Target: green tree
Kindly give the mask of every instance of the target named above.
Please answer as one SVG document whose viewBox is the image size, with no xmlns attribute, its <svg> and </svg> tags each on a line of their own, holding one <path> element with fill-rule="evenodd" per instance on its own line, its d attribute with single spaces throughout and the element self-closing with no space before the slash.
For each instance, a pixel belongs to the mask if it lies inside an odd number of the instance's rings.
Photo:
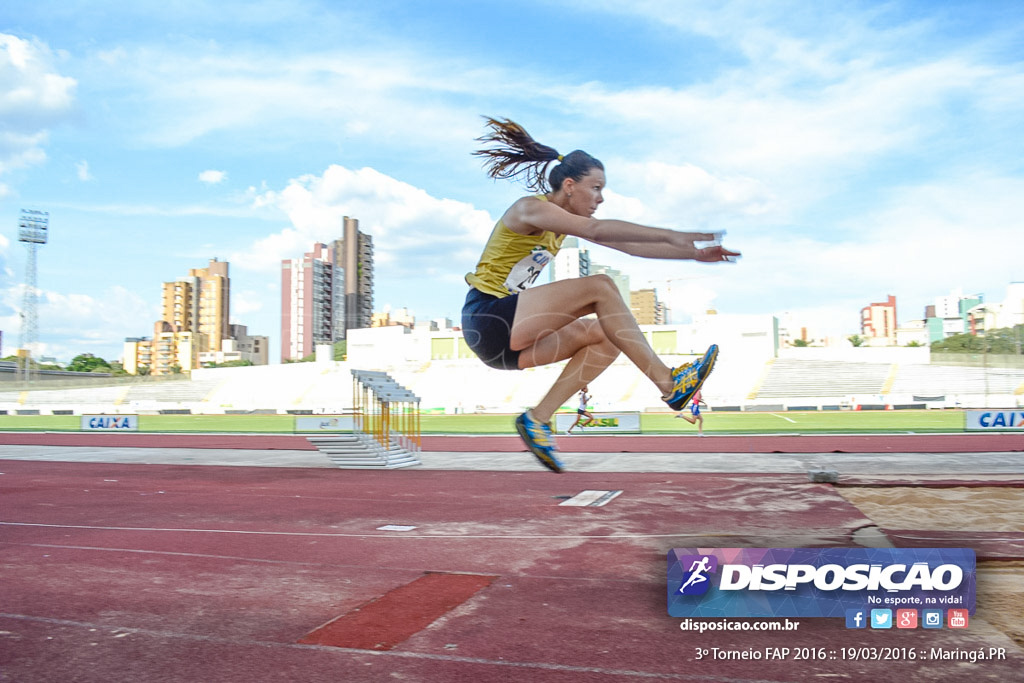
<svg viewBox="0 0 1024 683">
<path fill-rule="evenodd" d="M 69 371 L 82 372 L 97 372 L 108 373 L 112 371 L 111 365 L 105 360 L 90 353 L 85 353 L 74 357 L 67 368 Z"/>
<path fill-rule="evenodd" d="M 792 346 L 801 348 L 808 347 L 811 345 L 809 341 L 802 339 L 796 339 L 792 341 Z"/>
<path fill-rule="evenodd" d="M 232 360 L 230 361 L 226 361 L 222 363 L 213 363 L 207 366 L 211 368 L 238 367 L 251 366 L 255 364 L 249 360 Z"/>
<path fill-rule="evenodd" d="M 860 347 L 864 345 L 867 340 L 859 335 L 855 333 L 847 338 L 850 343 L 855 347 Z"/>
<path fill-rule="evenodd" d="M 1000 328 L 988 331 L 982 336 L 965 333 L 955 335 L 931 344 L 932 352 L 953 353 L 1021 354 L 1024 337 L 1024 325 L 1019 325 L 1011 328 Z"/>
</svg>

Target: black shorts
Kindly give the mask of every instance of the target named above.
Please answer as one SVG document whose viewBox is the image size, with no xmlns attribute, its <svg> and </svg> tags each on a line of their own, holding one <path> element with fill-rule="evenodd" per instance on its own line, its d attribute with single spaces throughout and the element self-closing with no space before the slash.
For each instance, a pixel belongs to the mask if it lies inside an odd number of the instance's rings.
<svg viewBox="0 0 1024 683">
<path fill-rule="evenodd" d="M 487 366 L 498 369 L 513 370 L 519 369 L 518 362 L 520 352 L 511 350 L 509 346 L 512 326 L 516 310 L 518 295 L 511 295 L 501 298 L 481 292 L 473 287 L 469 289 L 462 312 L 462 330 L 467 345 Z"/>
</svg>

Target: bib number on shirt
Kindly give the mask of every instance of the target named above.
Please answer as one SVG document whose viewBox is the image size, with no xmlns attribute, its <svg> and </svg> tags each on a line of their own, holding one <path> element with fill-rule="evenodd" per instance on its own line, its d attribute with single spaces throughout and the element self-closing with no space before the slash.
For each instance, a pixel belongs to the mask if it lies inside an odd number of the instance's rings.
<svg viewBox="0 0 1024 683">
<path fill-rule="evenodd" d="M 536 246 L 529 254 L 514 265 L 504 283 L 506 290 L 511 294 L 521 293 L 533 285 L 546 265 L 553 258 L 552 254 L 541 246 Z"/>
</svg>

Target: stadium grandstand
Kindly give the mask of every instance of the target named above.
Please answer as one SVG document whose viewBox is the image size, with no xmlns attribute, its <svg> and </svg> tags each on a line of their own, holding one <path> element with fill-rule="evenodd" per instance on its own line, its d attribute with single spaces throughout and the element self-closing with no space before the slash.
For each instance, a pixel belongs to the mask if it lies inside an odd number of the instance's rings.
<svg viewBox="0 0 1024 683">
<path fill-rule="evenodd" d="M 493 370 L 470 358 L 366 364 L 332 361 L 197 370 L 178 379 L 118 383 L 111 377 L 107 385 L 76 386 L 70 379 L 56 388 L 45 382 L 29 387 L 9 383 L 0 385 L 0 410 L 10 414 L 133 414 L 187 412 L 198 414 L 249 413 L 337 414 L 352 409 L 352 369 L 382 370 L 420 397 L 423 412 L 466 413 L 513 413 L 535 404 L 561 371 L 561 364 L 518 372 Z M 724 344 L 715 371 L 704 387 L 704 398 L 713 410 L 812 410 L 907 407 L 1016 407 L 1024 405 L 1024 368 L 946 366 L 929 363 L 926 349 L 904 349 L 915 354 L 891 353 L 861 361 L 850 349 L 831 361 L 819 350 L 813 359 L 797 352 L 805 349 L 784 350 L 777 358 L 734 353 Z M 655 388 L 627 361 L 619 359 L 590 385 L 594 409 L 601 411 L 666 411 Z M 666 357 L 673 365 L 695 357 L 687 354 Z"/>
</svg>

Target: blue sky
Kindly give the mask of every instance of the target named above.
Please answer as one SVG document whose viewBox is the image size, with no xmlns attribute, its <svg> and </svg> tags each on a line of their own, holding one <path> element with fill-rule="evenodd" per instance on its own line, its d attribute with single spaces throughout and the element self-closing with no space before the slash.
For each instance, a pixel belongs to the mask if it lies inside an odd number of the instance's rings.
<svg viewBox="0 0 1024 683">
<path fill-rule="evenodd" d="M 279 357 L 280 263 L 340 235 L 342 216 L 355 216 L 376 241 L 376 309 L 408 307 L 418 318 L 457 317 L 470 271 L 495 220 L 524 188 L 486 178 L 474 151 L 483 115 L 508 116 L 560 151 L 583 148 L 606 163 L 609 187 L 599 216 L 692 230 L 728 229 L 727 245 L 744 252 L 740 264 L 719 266 L 637 259 L 597 247 L 591 257 L 630 274 L 633 289 L 656 286 L 681 324 L 707 308 L 738 314 L 774 314 L 825 334 L 856 333 L 860 308 L 895 294 L 901 323 L 922 316 L 924 306 L 956 289 L 1001 302 L 1008 282 L 1024 280 L 1024 6 L 1017 2 L 700 2 L 572 0 L 535 2 L 318 2 L 309 0 L 120 2 L 39 0 L 0 8 L 0 323 L 6 356 L 18 344 L 26 249 L 16 241 L 20 209 L 49 211 L 51 235 L 38 260 L 40 352 L 65 361 L 83 351 L 116 360 L 125 337 L 148 336 L 159 316 L 160 286 L 215 258 L 231 262 L 233 320 L 270 337 L 273 363 Z"/>
</svg>

